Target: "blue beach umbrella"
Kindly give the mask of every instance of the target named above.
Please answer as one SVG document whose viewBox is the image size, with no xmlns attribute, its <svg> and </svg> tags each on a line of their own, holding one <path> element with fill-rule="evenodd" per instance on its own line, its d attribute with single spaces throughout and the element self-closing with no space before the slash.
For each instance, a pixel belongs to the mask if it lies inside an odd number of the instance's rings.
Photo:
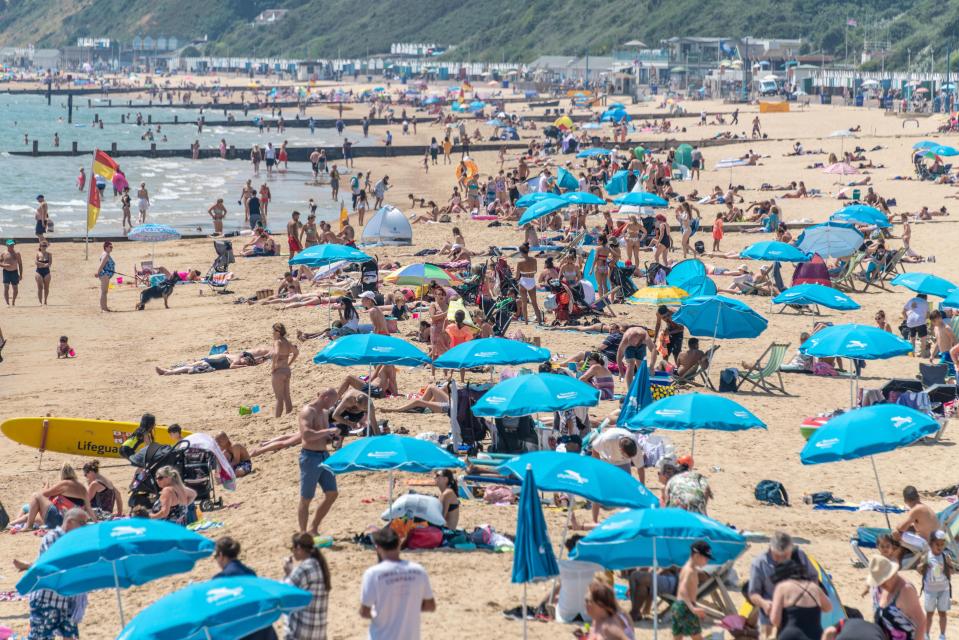
<svg viewBox="0 0 959 640">
<path fill-rule="evenodd" d="M 289 265 L 304 265 L 310 267 L 320 267 L 340 261 L 356 262 L 360 263 L 370 261 L 372 257 L 352 247 L 338 244 L 320 244 L 304 249 L 289 260 Z"/>
<path fill-rule="evenodd" d="M 746 540 L 742 534 L 705 516 L 675 508 L 659 509 L 634 509 L 614 514 L 607 518 L 578 542 L 570 556 L 574 560 L 596 563 L 610 570 L 622 570 L 640 567 L 653 567 L 653 575 L 657 574 L 659 566 L 683 565 L 689 559 L 692 542 L 704 540 L 710 544 L 713 564 L 720 564 L 736 558 L 745 550 Z M 653 603 L 658 601 L 657 580 L 653 580 Z M 658 633 L 658 615 L 653 615 L 654 639 Z"/>
<path fill-rule="evenodd" d="M 784 262 L 807 262 L 812 258 L 808 254 L 804 252 L 792 245 L 778 241 L 761 241 L 748 246 L 740 252 L 740 257 L 748 259 Z"/>
<path fill-rule="evenodd" d="M 467 369 L 475 367 L 502 365 L 514 365 L 544 362 L 550 359 L 551 354 L 548 349 L 529 344 L 524 342 L 498 337 L 492 337 L 471 340 L 450 349 L 434 361 L 434 367 L 445 369 Z"/>
<path fill-rule="evenodd" d="M 938 146 L 940 145 L 936 141 L 925 140 L 915 143 L 912 148 L 915 150 L 922 149 L 926 149 Z"/>
<path fill-rule="evenodd" d="M 667 397 L 652 403 L 640 411 L 626 423 L 625 427 L 634 430 L 654 428 L 664 430 L 692 430 L 692 453 L 695 447 L 695 431 L 701 429 L 724 431 L 741 431 L 751 429 L 766 429 L 765 423 L 743 406 L 722 396 L 697 393 L 686 393 Z"/>
<path fill-rule="evenodd" d="M 579 181 L 572 173 L 564 168 L 560 167 L 557 170 L 557 175 L 556 184 L 561 188 L 568 190 L 576 190 L 579 186 Z"/>
<path fill-rule="evenodd" d="M 633 476 L 617 466 L 591 456 L 551 451 L 539 451 L 524 454 L 510 459 L 498 467 L 501 472 L 511 473 L 518 478 L 522 478 L 530 466 L 538 489 L 544 491 L 569 493 L 611 507 L 638 508 L 654 508 L 659 506 L 659 499 Z"/>
<path fill-rule="evenodd" d="M 541 200 L 528 207 L 518 222 L 519 227 L 535 220 L 550 214 L 560 209 L 572 204 L 558 196 L 554 198 L 550 198 Z"/>
<path fill-rule="evenodd" d="M 844 293 L 834 288 L 814 283 L 807 283 L 790 287 L 772 299 L 774 304 L 816 305 L 823 306 L 831 309 L 847 311 L 860 309 L 860 305 Z"/>
<path fill-rule="evenodd" d="M 312 599 L 312 593 L 285 583 L 253 576 L 238 576 L 195 583 L 155 601 L 129 622 L 116 640 L 234 640 L 270 626 L 281 616 L 306 607 Z"/>
<path fill-rule="evenodd" d="M 141 242 L 148 242 L 152 243 L 151 258 L 155 260 L 155 243 L 179 239 L 181 235 L 179 231 L 167 225 L 149 223 L 136 226 L 131 230 L 127 236 L 131 240 Z"/>
<path fill-rule="evenodd" d="M 482 101 L 474 101 L 468 104 L 469 110 L 474 111 L 480 111 L 486 108 L 486 103 Z"/>
<path fill-rule="evenodd" d="M 755 338 L 765 331 L 768 321 L 742 301 L 721 295 L 692 297 L 685 300 L 677 313 L 673 317 L 674 321 L 688 328 L 692 335 L 722 339 Z"/>
<path fill-rule="evenodd" d="M 940 305 L 943 308 L 948 308 L 959 309 L 959 289 L 954 289 L 948 296 L 944 298 Z"/>
<path fill-rule="evenodd" d="M 655 194 L 642 191 L 634 191 L 614 200 L 615 203 L 621 205 L 640 206 L 658 208 L 668 207 L 668 201 Z"/>
<path fill-rule="evenodd" d="M 527 635 L 527 583 L 544 580 L 559 575 L 559 567 L 553 552 L 532 469 L 527 465 L 524 476 L 519 503 L 511 579 L 512 584 L 523 584 L 523 621 L 524 639 Z"/>
<path fill-rule="evenodd" d="M 620 413 L 617 419 L 617 426 L 626 427 L 627 423 L 641 410 L 653 402 L 650 386 L 648 366 L 644 358 L 634 376 L 627 393 L 622 402 Z"/>
<path fill-rule="evenodd" d="M 488 390 L 476 403 L 473 408 L 473 414 L 482 417 L 515 417 L 529 415 L 542 411 L 560 411 L 585 406 L 596 406 L 599 400 L 599 390 L 594 387 L 571 376 L 560 374 L 541 373 L 517 376 L 498 383 Z"/>
<path fill-rule="evenodd" d="M 611 154 L 611 150 L 604 148 L 599 148 L 593 147 L 581 151 L 577 153 L 576 158 L 591 158 L 599 156 L 607 156 Z"/>
<path fill-rule="evenodd" d="M 515 206 L 520 207 L 529 207 L 534 204 L 543 200 L 556 198 L 560 197 L 551 192 L 531 192 L 522 196 L 516 201 Z"/>
<path fill-rule="evenodd" d="M 707 275 L 706 265 L 700 260 L 693 257 L 676 263 L 670 270 L 666 277 L 666 284 L 682 289 L 689 293 L 691 297 L 708 296 L 717 294 L 717 288 L 715 284 Z"/>
<path fill-rule="evenodd" d="M 897 275 L 891 282 L 891 285 L 902 286 L 915 292 L 945 298 L 951 293 L 957 289 L 956 285 L 945 279 L 931 274 L 918 272 L 910 272 Z"/>
<path fill-rule="evenodd" d="M 830 216 L 830 220 L 841 222 L 874 225 L 884 228 L 891 226 L 886 215 L 878 209 L 869 205 L 859 204 L 852 204 L 839 209 Z"/>
<path fill-rule="evenodd" d="M 820 427 L 808 440 L 801 453 L 801 462 L 808 465 L 856 459 L 868 456 L 873 467 L 881 502 L 886 506 L 873 455 L 894 450 L 911 444 L 926 436 L 934 435 L 940 428 L 936 420 L 916 410 L 897 404 L 879 404 L 852 410 L 833 418 Z M 888 512 L 885 518 L 889 526 Z"/>
<path fill-rule="evenodd" d="M 601 115 L 600 120 L 603 122 L 609 122 L 620 123 L 624 121 L 630 122 L 631 118 L 627 112 L 623 109 L 618 109 L 614 108 L 606 111 Z"/>
<path fill-rule="evenodd" d="M 828 222 L 809 227 L 802 232 L 797 240 L 797 247 L 804 252 L 817 254 L 825 258 L 840 258 L 848 256 L 855 252 L 862 244 L 864 240 L 863 235 L 850 225 L 837 222 Z"/>
<path fill-rule="evenodd" d="M 575 191 L 564 193 L 561 197 L 571 203 L 581 205 L 604 205 L 606 201 L 592 193 L 579 191 Z"/>
<path fill-rule="evenodd" d="M 927 148 L 929 149 L 927 150 L 940 156 L 946 157 L 950 157 L 954 156 L 959 155 L 959 150 L 953 147 L 946 145 L 940 145 L 942 144 Z"/>
<path fill-rule="evenodd" d="M 144 584 L 159 578 L 191 570 L 197 561 L 212 554 L 215 545 L 212 541 L 179 525 L 160 520 L 138 519 L 105 521 L 72 530 L 61 537 L 48 550 L 23 576 L 16 585 L 17 592 L 24 595 L 40 589 L 50 589 L 66 597 L 104 588 L 115 588 L 122 625 L 124 621 L 120 589 Z"/>
<path fill-rule="evenodd" d="M 332 364 L 340 366 L 385 365 L 408 366 L 412 367 L 429 364 L 430 360 L 428 356 L 409 342 L 395 337 L 370 333 L 347 335 L 332 341 L 313 357 L 314 364 Z"/>
<path fill-rule="evenodd" d="M 605 183 L 604 187 L 608 195 L 616 195 L 628 192 L 628 170 L 618 170 L 611 176 L 609 181 Z"/>
<path fill-rule="evenodd" d="M 424 105 L 432 105 L 441 102 L 441 99 L 437 97 L 433 96 L 426 98 L 423 102 Z"/>
</svg>

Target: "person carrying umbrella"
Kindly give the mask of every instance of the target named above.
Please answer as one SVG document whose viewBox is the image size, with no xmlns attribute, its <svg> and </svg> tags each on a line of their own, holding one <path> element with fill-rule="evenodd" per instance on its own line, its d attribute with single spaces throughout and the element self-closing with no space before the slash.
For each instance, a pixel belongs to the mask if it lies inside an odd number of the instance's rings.
<svg viewBox="0 0 959 640">
<path fill-rule="evenodd" d="M 51 639 L 57 634 L 68 640 L 79 638 L 78 624 L 82 620 L 87 604 L 87 595 L 62 596 L 52 590 L 40 589 L 30 593 L 29 599 L 30 617 L 30 638 Z M 51 546 L 65 534 L 88 523 L 90 517 L 83 508 L 73 508 L 65 512 L 62 525 L 54 529 L 43 537 L 39 548 L 38 559 L 43 556 Z M 29 565 L 24 565 L 23 570 L 28 569 Z"/>
</svg>

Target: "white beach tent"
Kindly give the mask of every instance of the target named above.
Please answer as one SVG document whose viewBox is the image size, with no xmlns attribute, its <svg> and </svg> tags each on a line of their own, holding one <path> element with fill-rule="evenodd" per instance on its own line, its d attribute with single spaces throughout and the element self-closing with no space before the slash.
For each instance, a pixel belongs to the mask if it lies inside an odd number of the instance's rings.
<svg viewBox="0 0 959 640">
<path fill-rule="evenodd" d="M 407 245 L 412 245 L 412 226 L 403 212 L 392 206 L 384 206 L 378 210 L 364 227 L 361 239 L 362 244 Z"/>
</svg>

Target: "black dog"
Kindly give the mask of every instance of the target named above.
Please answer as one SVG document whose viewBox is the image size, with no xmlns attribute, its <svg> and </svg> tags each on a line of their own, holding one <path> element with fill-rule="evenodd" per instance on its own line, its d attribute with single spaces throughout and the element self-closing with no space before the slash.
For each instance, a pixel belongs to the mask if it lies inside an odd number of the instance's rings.
<svg viewBox="0 0 959 640">
<path fill-rule="evenodd" d="M 165 308 L 169 308 L 168 304 L 168 300 L 174 289 L 175 284 L 181 280 L 178 272 L 173 272 L 166 280 L 150 287 L 141 292 L 140 301 L 136 306 L 136 310 L 144 310 L 146 304 L 149 300 L 162 298 Z"/>
</svg>

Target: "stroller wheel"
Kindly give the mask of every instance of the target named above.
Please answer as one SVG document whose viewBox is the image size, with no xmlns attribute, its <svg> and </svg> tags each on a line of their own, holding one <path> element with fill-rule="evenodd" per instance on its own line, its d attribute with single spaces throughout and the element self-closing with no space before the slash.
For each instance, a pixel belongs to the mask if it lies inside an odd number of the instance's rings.
<svg viewBox="0 0 959 640">
<path fill-rule="evenodd" d="M 214 509 L 214 503 L 210 500 L 203 500 L 200 505 L 202 511 L 206 512 Z"/>
</svg>

